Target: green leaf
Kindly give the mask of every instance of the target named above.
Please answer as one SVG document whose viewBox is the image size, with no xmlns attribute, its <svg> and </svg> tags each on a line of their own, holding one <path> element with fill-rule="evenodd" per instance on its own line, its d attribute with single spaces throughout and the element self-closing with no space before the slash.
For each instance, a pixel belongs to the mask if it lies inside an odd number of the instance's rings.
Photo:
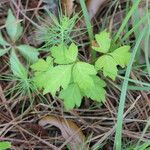
<svg viewBox="0 0 150 150">
<path fill-rule="evenodd" d="M 53 67 L 53 59 L 52 57 L 48 57 L 47 56 L 46 61 L 44 59 L 40 59 L 34 64 L 30 66 L 33 70 L 34 71 L 35 71 L 34 75 L 33 80 L 36 86 L 40 89 L 44 88 L 44 86 L 47 82 L 48 81 L 44 79 L 49 79 L 49 75 L 51 70 Z"/>
<path fill-rule="evenodd" d="M 107 53 L 109 51 L 111 43 L 110 35 L 111 34 L 105 31 L 107 30 L 105 30 L 100 33 L 95 35 L 96 42 L 98 43 L 98 47 L 96 46 L 92 46 L 92 48 L 96 51 L 103 53 Z"/>
<path fill-rule="evenodd" d="M 4 46 L 8 46 L 9 45 L 4 39 L 1 32 L 0 33 L 0 45 Z"/>
<path fill-rule="evenodd" d="M 43 93 L 45 94 L 50 92 L 53 96 L 55 95 L 56 91 L 58 91 L 60 88 L 61 87 L 65 89 L 66 87 L 67 89 L 68 83 L 69 85 L 71 79 L 71 75 L 72 65 L 61 65 L 57 66 L 53 68 L 49 71 L 49 74 L 45 81 L 44 91 Z"/>
<path fill-rule="evenodd" d="M 18 40 L 22 33 L 23 29 L 20 23 L 19 21 L 18 23 L 18 21 L 15 17 L 10 9 L 9 8 L 8 15 L 6 21 L 6 28 L 7 32 L 11 39 L 11 40 L 15 42 L 17 40 Z"/>
<path fill-rule="evenodd" d="M 37 71 L 42 72 L 46 71 L 51 67 L 53 66 L 53 58 L 49 57 L 47 57 L 46 61 L 43 59 L 39 59 L 37 62 L 30 66 L 34 71 Z"/>
<path fill-rule="evenodd" d="M 64 104 L 66 109 L 68 110 L 72 109 L 76 106 L 78 106 L 78 108 L 81 104 L 82 96 L 80 92 L 80 90 L 77 84 L 73 83 L 74 84 L 70 84 L 66 89 L 62 90 L 60 94 L 60 98 L 64 100 Z"/>
<path fill-rule="evenodd" d="M 38 59 L 39 51 L 38 53 L 37 49 L 31 46 L 27 45 L 21 45 L 17 47 L 19 51 L 24 57 L 25 59 L 32 63 L 36 62 Z"/>
<path fill-rule="evenodd" d="M 11 148 L 11 143 L 6 141 L 7 142 L 0 142 L 0 150 L 5 150 L 9 148 Z"/>
<path fill-rule="evenodd" d="M 120 47 L 111 53 L 109 54 L 117 61 L 118 65 L 119 65 L 123 68 L 127 65 L 130 59 L 131 55 L 130 51 L 129 53 L 130 47 L 131 46 L 123 46 L 121 47 Z"/>
<path fill-rule="evenodd" d="M 107 76 L 114 80 L 115 80 L 115 79 L 117 75 L 118 70 L 117 67 L 117 63 L 113 58 L 112 56 L 108 55 L 104 55 L 102 56 L 96 61 L 95 66 L 97 69 L 98 70 L 102 70 L 105 77 Z"/>
<path fill-rule="evenodd" d="M 89 89 L 84 90 L 84 92 L 85 96 L 86 96 L 92 99 L 93 100 L 100 102 L 104 102 L 105 100 L 105 96 L 106 92 L 104 88 L 106 85 L 104 81 L 102 80 L 97 76 L 92 76 L 94 83 L 94 85 L 93 86 L 88 88 Z"/>
<path fill-rule="evenodd" d="M 55 59 L 54 58 L 55 63 L 60 64 L 67 64 L 75 62 L 77 58 L 78 53 L 78 49 L 76 45 L 73 43 L 72 43 L 69 48 L 69 49 L 63 44 L 58 45 L 60 46 L 55 46 L 51 48 L 51 51 L 52 55 Z"/>
<path fill-rule="evenodd" d="M 11 48 L 8 48 L 4 49 L 0 49 L 0 57 L 6 54 L 10 49 Z"/>
<path fill-rule="evenodd" d="M 17 75 L 15 76 L 19 77 L 23 79 L 27 79 L 27 72 L 23 65 L 22 65 L 16 55 L 15 51 L 13 49 L 10 56 L 10 61 L 11 69 L 14 75 Z"/>
<path fill-rule="evenodd" d="M 74 82 L 78 84 L 78 86 L 82 89 L 87 89 L 89 87 L 93 86 L 94 82 L 93 84 L 93 80 L 91 76 L 92 75 L 96 75 L 97 72 L 96 71 L 94 67 L 94 66 L 84 62 L 77 62 L 74 67 L 73 70 L 73 78 Z"/>
<path fill-rule="evenodd" d="M 47 83 L 49 79 L 49 75 L 51 72 L 51 68 L 47 68 L 49 69 L 42 72 L 38 71 L 39 72 L 35 72 L 33 79 L 32 79 L 35 85 L 36 86 L 38 86 L 36 87 L 40 89 L 44 88 L 44 87 Z"/>
</svg>

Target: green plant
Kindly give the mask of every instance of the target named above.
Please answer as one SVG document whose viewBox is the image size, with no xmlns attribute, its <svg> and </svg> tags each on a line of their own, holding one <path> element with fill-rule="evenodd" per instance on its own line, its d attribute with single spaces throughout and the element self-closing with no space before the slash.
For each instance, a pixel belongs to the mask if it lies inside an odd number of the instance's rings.
<svg viewBox="0 0 150 150">
<path fill-rule="evenodd" d="M 1 141 L 3 142 L 0 142 L 0 150 L 5 150 L 9 148 L 11 148 L 11 143 L 6 141 L 5 142 Z"/>
<path fill-rule="evenodd" d="M 114 80 L 117 75 L 117 64 L 124 68 L 127 64 L 130 57 L 130 53 L 128 52 L 130 48 L 129 46 L 124 46 L 117 49 L 111 53 L 107 53 L 110 47 L 111 41 L 109 34 L 105 30 L 99 34 L 95 36 L 97 42 L 100 46 L 93 46 L 91 47 L 97 51 L 105 53 L 97 60 L 95 66 L 94 65 L 78 60 L 78 50 L 77 46 L 73 43 L 68 47 L 63 43 L 57 46 L 51 47 L 51 55 L 45 60 L 41 59 L 30 67 L 35 71 L 35 75 L 33 79 L 37 87 L 44 90 L 42 94 L 50 93 L 54 96 L 59 95 L 59 99 L 60 98 L 64 100 L 64 104 L 66 109 L 71 109 L 76 106 L 80 107 L 82 98 L 86 96 L 98 102 L 104 102 L 105 98 L 105 94 L 106 92 L 104 88 L 106 85 L 104 81 L 97 75 L 97 71 L 98 70 L 103 69 L 103 74 L 112 78 Z M 61 93 L 57 93 L 58 90 Z M 97 70 L 95 69 L 96 65 Z M 111 62 L 111 67 L 110 65 Z"/>
<path fill-rule="evenodd" d="M 44 89 L 44 94 L 49 93 L 49 92 L 54 96 L 55 96 L 57 91 L 60 91 L 59 97 L 63 99 L 64 100 L 64 104 L 66 109 L 71 109 L 78 105 L 79 108 L 83 96 L 86 96 L 99 102 L 104 101 L 105 97 L 105 92 L 104 88 L 105 86 L 105 82 L 99 78 L 96 74 L 97 74 L 97 72 L 94 67 L 94 66 L 85 62 L 82 62 L 77 59 L 78 53 L 78 49 L 76 45 L 72 43 L 68 48 L 65 44 L 61 44 L 57 46 L 52 47 L 51 50 L 52 57 L 48 57 L 45 62 L 45 60 L 41 59 L 36 63 L 31 66 L 31 67 L 35 72 L 35 76 L 33 79 L 37 86 Z"/>
<path fill-rule="evenodd" d="M 26 66 L 30 66 L 28 65 L 34 63 L 38 60 L 39 51 L 38 53 L 37 49 L 31 46 L 24 44 L 18 45 L 17 43 L 23 32 L 23 28 L 21 25 L 20 21 L 16 19 L 11 10 L 9 10 L 5 25 L 6 26 L 6 30 L 9 37 L 7 41 L 4 38 L 2 34 L 2 32 L 0 32 L 0 46 L 2 47 L 0 50 L 0 56 L 2 56 L 8 53 L 10 58 L 9 60 L 9 64 L 12 72 L 12 74 L 2 75 L 0 76 L 0 80 L 10 81 L 14 83 L 14 86 L 7 91 L 6 96 L 15 93 L 14 95 L 17 95 L 28 96 L 28 99 L 33 103 L 32 93 L 37 91 L 32 81 L 29 76 L 29 72 L 27 68 L 25 67 L 24 66 L 19 59 L 20 57 L 20 55 L 18 55 L 18 53 L 22 55 L 25 59 L 27 61 Z M 24 105 L 26 102 L 27 101 L 23 101 L 22 108 L 23 111 L 24 109 Z"/>
<path fill-rule="evenodd" d="M 137 146 L 136 147 L 136 143 L 128 143 L 125 145 L 123 145 L 123 150 L 149 150 L 150 148 L 150 141 L 145 141 L 147 142 L 143 142 L 141 145 Z"/>
<path fill-rule="evenodd" d="M 13 84 L 13 86 L 9 88 L 9 89 L 5 91 L 5 96 L 9 96 L 8 95 L 12 97 L 13 96 L 14 100 L 17 97 L 24 96 L 24 100 L 22 101 L 20 106 L 22 107 L 22 112 L 24 111 L 24 107 L 26 103 L 26 102 L 30 101 L 30 103 L 31 105 L 34 101 L 34 99 L 32 95 L 33 91 L 36 95 L 37 91 L 37 90 L 34 84 L 33 83 L 32 79 L 30 78 L 28 69 L 25 68 L 19 60 L 14 50 L 12 50 L 10 55 L 10 61 L 11 69 L 12 73 L 2 74 L 1 73 L 0 78 L 1 82 L 2 80 L 8 82 L 12 82 Z M 25 100 L 27 99 L 28 101 Z"/>
<path fill-rule="evenodd" d="M 117 76 L 118 70 L 117 66 L 121 66 L 123 68 L 128 64 L 131 54 L 129 51 L 130 50 L 130 46 L 122 46 L 116 49 L 112 52 L 108 52 L 110 51 L 111 44 L 110 33 L 109 33 L 104 30 L 104 31 L 99 34 L 96 34 L 95 36 L 96 42 L 94 42 L 92 48 L 96 51 L 101 53 L 102 54 L 95 63 L 95 66 L 97 70 L 101 70 L 106 78 L 106 76 L 107 76 L 114 80 L 115 80 L 116 76 Z"/>
<path fill-rule="evenodd" d="M 23 27 L 21 25 L 20 21 L 16 19 L 11 10 L 10 11 L 9 9 L 8 14 L 6 21 L 6 25 L 5 23 L 7 34 L 9 35 L 9 39 L 7 42 L 4 38 L 1 31 L 0 32 L 0 44 L 3 48 L 0 49 L 0 56 L 2 56 L 7 53 L 10 52 L 10 54 L 13 50 L 15 53 L 19 52 L 29 63 L 33 63 L 37 61 L 38 59 L 39 51 L 38 53 L 37 49 L 31 46 L 24 44 L 18 46 L 17 47 L 16 42 L 21 36 L 23 31 Z M 10 60 L 12 56 L 13 55 L 10 55 Z"/>
<path fill-rule="evenodd" d="M 125 105 L 125 102 L 127 91 L 129 79 L 131 68 L 132 70 L 132 65 L 134 61 L 136 54 L 138 50 L 138 48 L 143 37 L 146 32 L 146 28 L 147 29 L 146 27 L 140 34 L 138 38 L 137 42 L 133 50 L 133 52 L 131 58 L 131 59 L 128 66 L 127 65 L 127 70 L 125 76 L 124 83 L 123 81 L 122 91 L 121 93 L 119 106 L 118 110 L 117 121 L 117 125 L 115 137 L 115 144 L 116 150 L 120 150 L 122 145 L 122 130 L 123 126 L 122 128 L 123 120 L 123 113 Z"/>
<path fill-rule="evenodd" d="M 41 19 L 43 23 L 42 24 L 40 28 L 40 29 L 37 30 L 37 39 L 45 43 L 43 47 L 44 48 L 48 48 L 52 46 L 57 45 L 63 42 L 67 44 L 69 44 L 73 42 L 75 43 L 75 41 L 74 39 L 79 36 L 78 30 L 79 31 L 81 31 L 81 29 L 76 29 L 75 26 L 78 20 L 78 14 L 72 15 L 74 16 L 70 18 L 66 16 L 61 13 L 60 12 L 58 17 L 57 17 L 48 11 L 47 12 L 48 15 L 47 19 Z"/>
</svg>

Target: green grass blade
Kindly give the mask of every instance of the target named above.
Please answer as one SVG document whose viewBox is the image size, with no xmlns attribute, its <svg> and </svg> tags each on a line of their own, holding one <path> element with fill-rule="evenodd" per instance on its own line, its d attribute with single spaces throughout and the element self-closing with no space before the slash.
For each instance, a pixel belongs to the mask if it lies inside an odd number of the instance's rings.
<svg viewBox="0 0 150 150">
<path fill-rule="evenodd" d="M 135 30 L 138 30 L 139 26 L 145 22 L 148 16 L 149 18 L 150 14 L 150 13 L 146 13 L 144 17 L 136 24 L 135 23 L 134 27 L 131 28 L 133 29 L 131 29 L 123 36 L 121 40 L 122 42 L 126 40 L 134 31 L 135 33 Z"/>
<path fill-rule="evenodd" d="M 117 33 L 114 38 L 114 41 L 115 43 L 124 29 L 127 23 L 134 12 L 137 8 L 141 0 L 137 0 L 133 5 L 129 12 L 123 21 L 122 24 L 119 29 Z"/>
<path fill-rule="evenodd" d="M 87 10 L 86 5 L 84 0 L 80 0 L 80 4 L 82 9 L 85 20 L 86 25 L 88 32 L 90 40 L 91 41 L 92 41 L 94 37 L 93 34 L 93 28 L 91 24 L 89 15 Z"/>
<path fill-rule="evenodd" d="M 128 90 L 132 90 L 141 91 L 150 91 L 150 87 L 146 87 L 134 86 L 128 86 Z"/>
<path fill-rule="evenodd" d="M 146 142 L 141 146 L 140 145 L 140 141 L 141 143 L 143 136 L 144 138 L 144 135 L 149 127 L 150 125 L 150 118 L 149 118 L 144 129 L 140 138 L 136 145 L 136 148 L 133 150 L 144 150 L 150 145 L 150 141 Z M 139 147 L 140 147 L 140 148 L 139 149 Z"/>
<path fill-rule="evenodd" d="M 90 40 L 90 43 L 92 43 L 92 41 L 94 38 L 93 32 L 93 28 L 91 24 L 90 18 L 87 10 L 86 5 L 84 0 L 80 0 L 80 3 L 82 10 L 85 20 L 86 25 Z M 96 56 L 96 53 L 93 49 L 92 51 L 92 55 L 91 53 L 92 57 L 92 61 L 95 60 Z"/>
<path fill-rule="evenodd" d="M 126 93 L 127 95 L 128 81 L 129 83 L 128 78 L 129 78 L 132 66 L 133 63 L 137 52 L 139 46 L 144 35 L 146 31 L 146 27 L 140 34 L 138 38 L 137 42 L 133 50 L 132 56 L 129 63 L 126 71 L 125 78 L 123 83 L 122 90 L 121 94 L 120 99 L 117 117 L 117 125 L 115 137 L 115 142 L 114 147 L 115 145 L 116 150 L 121 150 L 122 142 L 122 132 L 123 124 L 122 126 L 123 122 L 123 114 L 125 105 Z"/>
</svg>

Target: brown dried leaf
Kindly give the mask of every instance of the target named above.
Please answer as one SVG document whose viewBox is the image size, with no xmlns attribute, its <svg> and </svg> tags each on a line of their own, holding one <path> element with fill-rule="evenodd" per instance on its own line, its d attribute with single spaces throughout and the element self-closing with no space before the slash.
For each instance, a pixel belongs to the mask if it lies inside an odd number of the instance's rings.
<svg viewBox="0 0 150 150">
<path fill-rule="evenodd" d="M 104 3 L 105 2 L 108 0 L 86 0 L 86 3 L 90 18 L 92 19 L 97 13 L 100 8 Z"/>
<path fill-rule="evenodd" d="M 65 14 L 69 17 L 73 12 L 74 0 L 62 0 L 62 7 Z"/>
<path fill-rule="evenodd" d="M 68 119 L 64 119 L 60 117 L 57 117 L 49 115 L 50 116 L 47 116 L 43 118 L 39 121 L 39 125 L 44 127 L 44 126 L 49 124 L 55 126 L 60 129 L 62 135 L 65 140 L 69 140 L 68 141 L 72 149 L 79 149 L 81 146 L 82 144 L 82 147 L 85 140 L 85 137 L 81 130 L 75 123 Z"/>
</svg>

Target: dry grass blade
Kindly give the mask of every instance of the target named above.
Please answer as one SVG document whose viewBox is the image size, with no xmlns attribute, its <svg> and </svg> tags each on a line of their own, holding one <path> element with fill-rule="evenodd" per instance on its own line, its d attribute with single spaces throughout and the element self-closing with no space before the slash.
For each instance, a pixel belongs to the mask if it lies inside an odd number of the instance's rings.
<svg viewBox="0 0 150 150">
<path fill-rule="evenodd" d="M 90 18 L 92 19 L 97 13 L 102 5 L 104 4 L 104 2 L 108 1 L 106 0 L 87 0 L 86 3 Z"/>
</svg>

